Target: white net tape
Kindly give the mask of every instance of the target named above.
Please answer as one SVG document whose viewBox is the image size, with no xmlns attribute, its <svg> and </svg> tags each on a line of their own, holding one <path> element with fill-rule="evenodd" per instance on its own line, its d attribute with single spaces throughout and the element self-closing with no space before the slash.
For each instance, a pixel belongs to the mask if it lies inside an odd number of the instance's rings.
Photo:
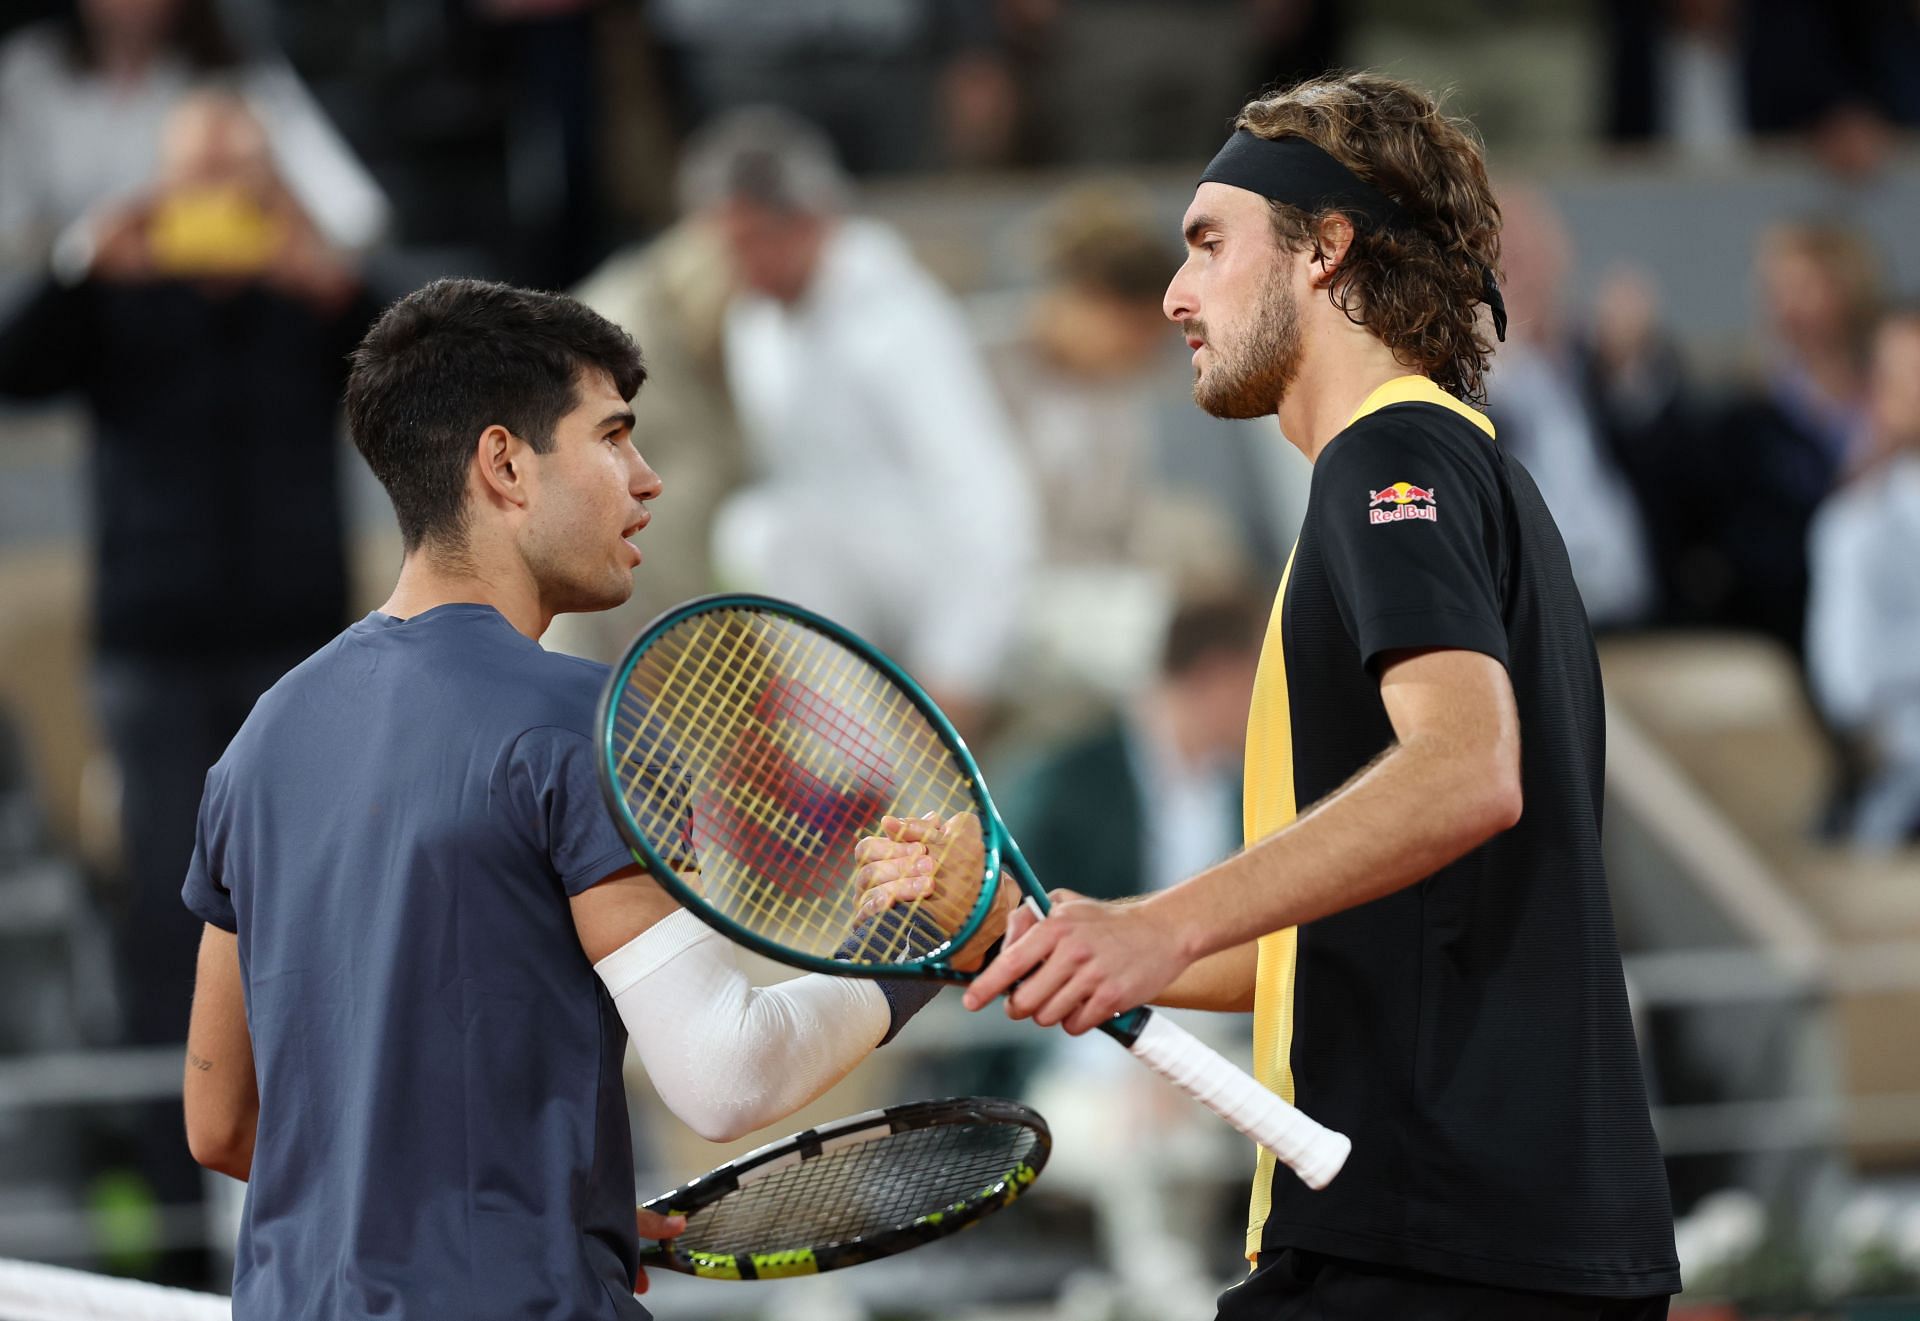
<svg viewBox="0 0 1920 1321">
<path fill-rule="evenodd" d="M 96 1274 L 21 1261 L 0 1259 L 0 1321 L 232 1321 L 229 1299 L 216 1295 L 135 1282 Z"/>
</svg>

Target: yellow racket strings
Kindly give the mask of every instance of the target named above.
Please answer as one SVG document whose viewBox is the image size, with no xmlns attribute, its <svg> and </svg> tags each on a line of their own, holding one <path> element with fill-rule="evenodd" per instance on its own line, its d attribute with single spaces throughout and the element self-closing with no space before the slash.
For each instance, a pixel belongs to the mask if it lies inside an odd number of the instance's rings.
<svg viewBox="0 0 1920 1321">
<path fill-rule="evenodd" d="M 980 876 L 952 877 L 935 870 L 939 883 L 931 895 L 894 912 L 898 920 L 858 924 L 854 848 L 861 837 L 878 833 L 881 816 L 951 815 L 974 806 L 968 778 L 940 734 L 894 681 L 860 655 L 798 621 L 747 609 L 725 608 L 688 616 L 654 641 L 630 671 L 615 712 L 615 744 L 625 805 L 642 834 L 668 862 L 690 849 L 698 877 L 681 873 L 714 911 L 745 929 L 797 952 L 858 962 L 896 962 L 921 956 L 959 931 L 978 900 Z"/>
<path fill-rule="evenodd" d="M 721 893 L 714 892 L 708 876 L 709 898 L 730 917 L 785 943 L 808 946 L 815 953 L 826 938 L 843 940 L 849 925 L 831 906 L 804 900 L 832 892 L 840 876 L 795 878 L 791 858 L 779 859 L 782 850 L 812 842 L 816 856 L 825 850 L 818 823 L 794 822 L 791 814 L 777 811 L 778 794 L 754 793 L 756 779 L 766 779 L 770 760 L 782 761 L 789 791 L 796 773 L 818 790 L 824 787 L 817 772 L 823 753 L 816 747 L 811 766 L 791 759 L 793 737 L 807 738 L 809 728 L 842 734 L 838 750 L 830 737 L 824 748 L 826 761 L 845 761 L 844 752 L 863 753 L 870 773 L 875 766 L 875 750 L 864 730 L 860 730 L 865 747 L 845 748 L 847 731 L 862 729 L 842 711 L 824 707 L 817 689 L 793 677 L 795 671 L 807 670 L 814 679 L 845 691 L 850 687 L 865 698 L 860 715 L 868 718 L 892 705 L 895 730 L 908 734 L 918 753 L 913 779 L 925 780 L 930 756 L 942 756 L 946 749 L 904 696 L 864 661 L 821 636 L 784 621 L 741 613 L 727 623 L 737 626 L 744 618 L 775 627 L 774 635 L 751 640 L 775 645 L 750 646 L 749 637 L 735 628 L 730 638 L 706 618 L 704 650 L 697 635 L 665 668 L 670 681 L 657 690 L 685 700 L 668 702 L 666 725 L 682 724 L 689 711 L 704 711 L 711 727 L 697 731 L 694 740 L 701 757 L 685 758 L 700 770 L 710 770 L 722 760 L 713 754 L 730 743 L 732 755 L 725 763 L 733 774 L 727 788 L 734 801 L 725 805 L 728 812 L 746 811 L 747 821 L 733 820 L 761 834 L 758 847 L 741 848 L 740 830 L 733 830 L 735 847 L 724 852 L 749 863 L 749 883 L 741 886 L 739 874 L 721 876 Z M 796 691 L 807 693 L 810 720 L 781 719 L 794 714 L 791 701 L 777 701 L 769 712 L 766 688 L 777 683 L 789 698 Z M 904 952 L 901 948 L 878 949 L 855 950 L 855 958 L 894 960 Z M 753 720 L 742 720 L 741 692 L 761 692 L 752 706 Z M 906 943 L 908 928 L 895 924 L 881 929 L 895 933 L 894 946 Z M 966 912 L 943 914 L 947 931 L 956 928 Z M 691 682 L 673 683 L 686 677 L 689 656 L 699 654 Z M 811 639 L 814 644 L 795 655 L 797 639 Z M 788 862 L 784 878 L 768 862 Z M 769 678 L 769 660 L 776 662 L 783 673 Z M 771 860 L 766 835 L 777 834 Z M 654 648 L 662 659 L 673 653 L 668 647 Z M 767 885 L 769 871 L 785 884 Z M 672 808 L 673 820 L 684 819 L 685 812 Z M 703 838 L 703 854 L 716 852 Z M 631 729 L 638 723 L 631 715 L 626 723 Z M 851 823 L 842 813 L 841 830 Z M 714 712 L 728 717 L 713 721 Z M 783 738 L 768 738 L 769 730 Z M 889 700 L 877 704 L 876 695 Z M 703 870 L 714 871 L 710 861 Z"/>
</svg>

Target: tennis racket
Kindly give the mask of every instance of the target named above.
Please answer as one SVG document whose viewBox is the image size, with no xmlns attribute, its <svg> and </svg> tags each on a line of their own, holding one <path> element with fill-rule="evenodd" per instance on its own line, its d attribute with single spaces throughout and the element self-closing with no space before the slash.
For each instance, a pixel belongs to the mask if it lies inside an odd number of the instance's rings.
<svg viewBox="0 0 1920 1321">
<path fill-rule="evenodd" d="M 992 804 L 973 758 L 940 710 L 898 666 L 861 638 L 815 613 L 771 598 L 732 593 L 689 601 L 649 623 L 614 670 L 598 714 L 599 770 L 607 803 L 637 860 L 687 908 L 734 941 L 797 968 L 841 975 L 967 981 L 950 961 L 986 921 L 1004 870 L 1045 913 L 1049 902 Z M 1350 1139 L 1315 1122 L 1169 1020 L 1142 1007 L 1119 1015 L 1102 1027 L 1135 1055 L 1276 1156 L 1312 1188 L 1325 1187 L 1348 1157 Z M 861 921 L 854 854 L 859 839 L 879 833 L 883 816 L 912 817 L 976 813 L 984 847 L 977 887 L 943 884 L 930 895 Z"/>
<path fill-rule="evenodd" d="M 644 1204 L 649 1211 L 687 1217 L 687 1228 L 675 1238 L 642 1248 L 640 1264 L 715 1279 L 770 1279 L 816 1274 L 886 1257 L 954 1234 L 1018 1198 L 1037 1179 L 1050 1151 L 1050 1131 L 1041 1115 L 1010 1100 L 959 1098 L 893 1106 L 825 1124 L 755 1150 Z"/>
</svg>

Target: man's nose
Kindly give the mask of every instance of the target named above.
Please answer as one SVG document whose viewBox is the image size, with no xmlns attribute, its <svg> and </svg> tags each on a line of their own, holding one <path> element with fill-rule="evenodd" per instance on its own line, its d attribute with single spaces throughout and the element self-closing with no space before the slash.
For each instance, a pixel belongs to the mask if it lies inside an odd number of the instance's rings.
<svg viewBox="0 0 1920 1321">
<path fill-rule="evenodd" d="M 1198 311 L 1197 300 L 1184 283 L 1185 267 L 1173 277 L 1163 298 L 1162 311 L 1170 321 L 1177 323 L 1195 319 Z"/>
<path fill-rule="evenodd" d="M 636 451 L 630 491 L 636 499 L 648 501 L 658 498 L 662 492 L 663 484 L 661 477 Z"/>
</svg>

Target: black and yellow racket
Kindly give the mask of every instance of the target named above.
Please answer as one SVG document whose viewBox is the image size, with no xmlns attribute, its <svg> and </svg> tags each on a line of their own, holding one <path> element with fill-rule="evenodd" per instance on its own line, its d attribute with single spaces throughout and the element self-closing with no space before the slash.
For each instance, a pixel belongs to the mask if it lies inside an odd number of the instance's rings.
<svg viewBox="0 0 1920 1321">
<path fill-rule="evenodd" d="M 688 1218 L 682 1235 L 643 1248 L 640 1264 L 715 1279 L 769 1279 L 816 1274 L 889 1256 L 956 1233 L 1016 1199 L 1036 1180 L 1050 1152 L 1050 1132 L 1039 1114 L 1010 1100 L 960 1098 L 899 1105 L 820 1125 L 751 1152 L 646 1203 L 646 1210 Z"/>
<path fill-rule="evenodd" d="M 1045 913 L 1048 901 L 998 815 L 969 751 L 939 709 L 897 665 L 862 639 L 819 615 L 771 598 L 735 594 L 693 600 L 661 615 L 641 633 L 614 671 L 599 714 L 600 770 L 607 801 L 636 858 L 688 908 L 725 935 L 765 955 L 800 968 L 841 975 L 969 981 L 950 961 L 987 919 L 1004 869 Z M 1141 1007 L 1115 1017 L 1102 1029 L 1318 1188 L 1332 1180 L 1350 1151 L 1349 1139 L 1313 1121 L 1174 1023 Z M 931 812 L 944 820 L 962 812 L 978 814 L 984 847 L 978 877 L 955 878 L 949 865 L 934 893 L 861 922 L 854 847 L 887 817 L 919 817 Z"/>
</svg>

